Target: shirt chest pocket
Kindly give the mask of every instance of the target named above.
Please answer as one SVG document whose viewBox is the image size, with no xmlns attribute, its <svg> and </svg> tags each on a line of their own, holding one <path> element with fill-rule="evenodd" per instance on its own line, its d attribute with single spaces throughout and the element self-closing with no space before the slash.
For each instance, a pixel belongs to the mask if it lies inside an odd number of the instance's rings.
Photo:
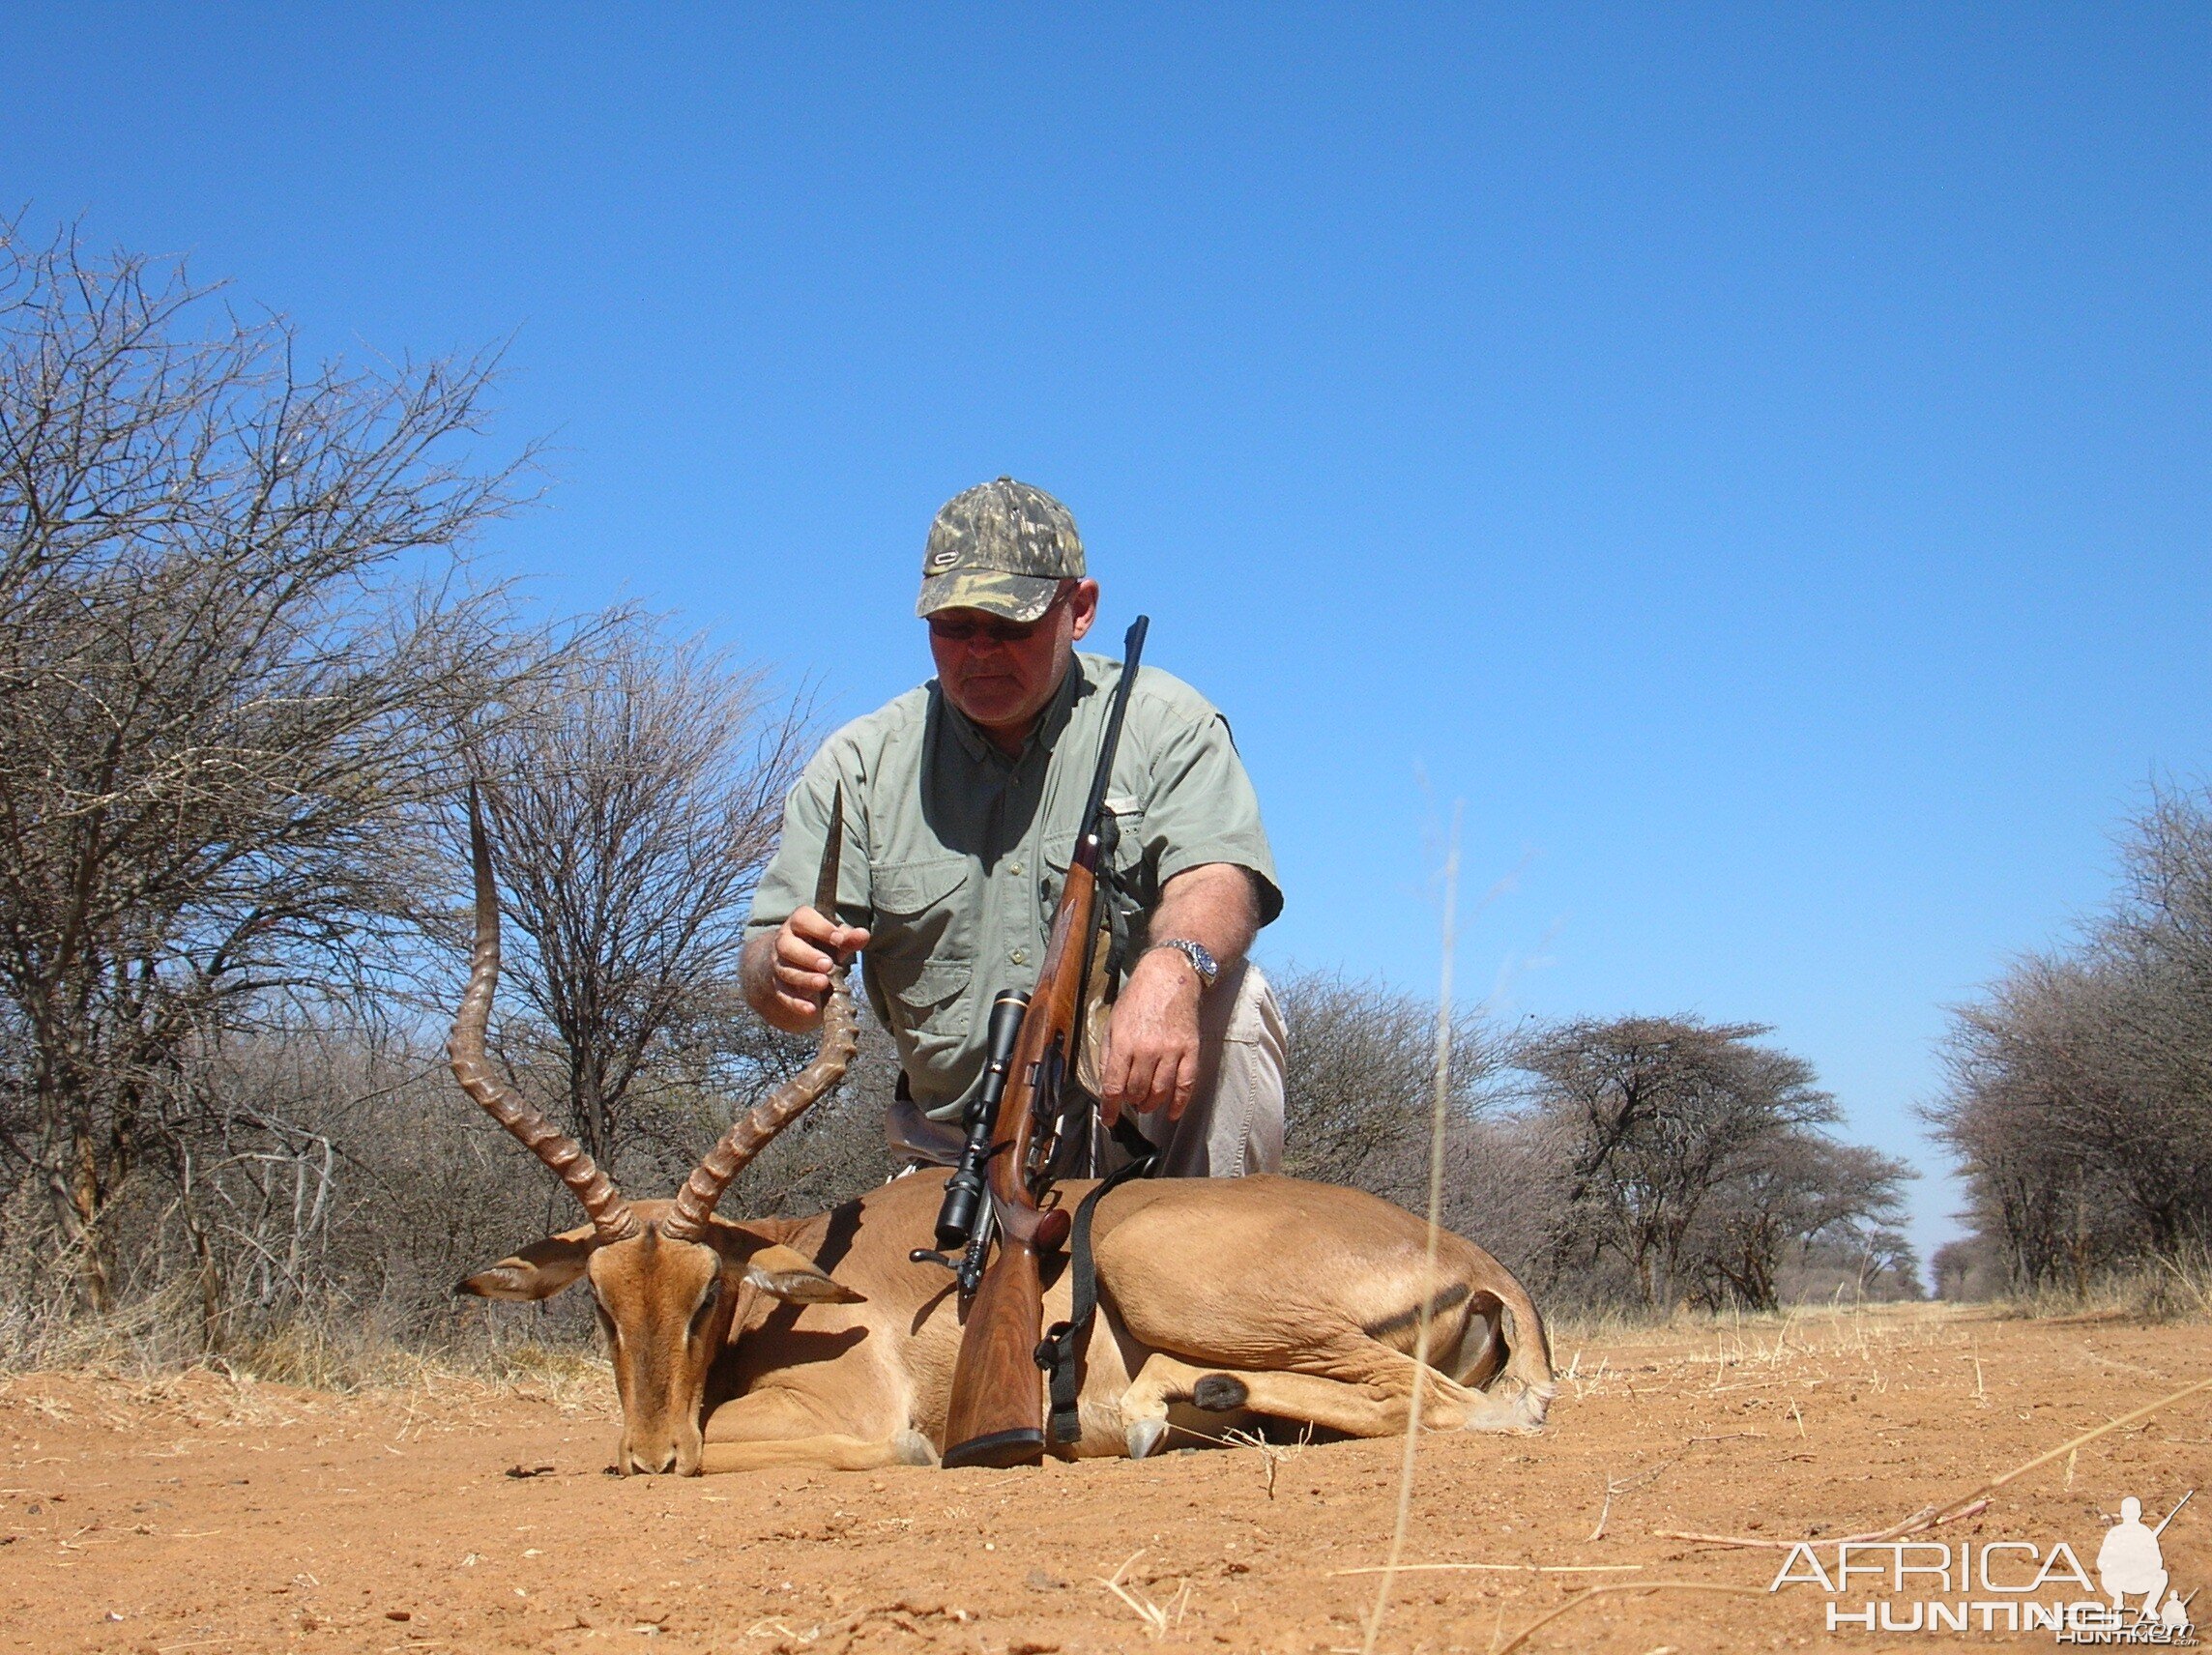
<svg viewBox="0 0 2212 1655">
<path fill-rule="evenodd" d="M 979 926 L 978 890 L 970 859 L 961 856 L 940 857 L 871 867 L 871 900 L 875 920 L 867 954 L 885 992 L 904 1005 L 912 1021 L 922 1021 L 956 999 L 972 974 Z"/>
<path fill-rule="evenodd" d="M 1145 887 L 1144 812 L 1142 803 L 1136 799 L 1110 796 L 1106 805 L 1116 824 L 1116 847 L 1112 859 L 1113 876 L 1125 903 L 1142 908 L 1150 907 L 1150 894 Z M 1056 912 L 1070 863 L 1071 844 L 1055 842 L 1043 851 L 1044 867 L 1036 887 L 1039 903 L 1048 926 Z"/>
</svg>

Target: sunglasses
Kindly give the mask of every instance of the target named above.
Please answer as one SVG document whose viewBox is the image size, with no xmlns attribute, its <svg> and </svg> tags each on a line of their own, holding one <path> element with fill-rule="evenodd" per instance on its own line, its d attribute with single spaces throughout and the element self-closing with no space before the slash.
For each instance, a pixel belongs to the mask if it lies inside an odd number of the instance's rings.
<svg viewBox="0 0 2212 1655">
<path fill-rule="evenodd" d="M 952 621 L 930 617 L 927 623 L 931 637 L 936 641 L 964 644 L 979 640 L 1003 644 L 1014 644 L 1028 641 L 1035 632 L 1043 621 L 1024 624 L 996 619 Z"/>
</svg>

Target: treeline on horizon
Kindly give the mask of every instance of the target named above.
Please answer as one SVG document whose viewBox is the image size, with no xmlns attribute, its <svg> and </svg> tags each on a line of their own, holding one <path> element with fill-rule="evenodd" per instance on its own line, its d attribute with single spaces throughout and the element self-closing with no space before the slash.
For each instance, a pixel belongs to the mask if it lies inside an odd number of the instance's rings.
<svg viewBox="0 0 2212 1655">
<path fill-rule="evenodd" d="M 530 498 L 531 460 L 481 457 L 490 360 L 304 367 L 280 320 L 243 320 L 176 267 L 83 252 L 69 239 L 0 242 L 0 1351 L 38 1361 L 122 1337 L 150 1360 L 386 1338 L 419 1346 L 589 1332 L 582 1305 L 491 1312 L 450 1297 L 454 1278 L 576 1219 L 564 1191 L 456 1091 L 439 1051 L 467 946 L 464 798 L 478 777 L 500 867 L 508 946 L 496 1056 L 634 1194 L 663 1193 L 745 1104 L 809 1055 L 752 1017 L 735 988 L 744 912 L 814 730 L 808 707 L 758 670 L 625 609 L 545 624 L 468 556 L 479 532 Z M 1681 1017 L 1575 1020 L 1504 1031 L 1461 1014 L 1445 1109 L 1446 1221 L 1494 1251 L 1556 1306 L 1760 1309 L 1809 1296 L 1918 1296 L 1917 1263 L 1897 1230 L 1904 1165 L 1833 1136 L 1840 1111 L 1803 1060 L 1763 1043 L 1765 1029 Z M 1291 1023 L 1289 1170 L 1424 1205 L 1434 1088 L 1435 1007 L 1356 976 L 1291 971 L 1280 983 Z M 880 1133 L 896 1063 L 872 1026 L 848 1082 L 748 1170 L 724 1205 L 733 1214 L 816 1209 L 867 1189 L 893 1170 Z M 2082 1200 L 2110 1203 L 2093 1264 L 2201 1232 L 2201 1218 L 2137 1222 L 2140 1197 L 2077 1174 L 2055 1195 L 2076 1236 Z M 1974 1166 L 1965 1112 L 1943 1129 Z"/>
<path fill-rule="evenodd" d="M 2127 827 L 2120 844 L 2121 878 L 2110 902 L 2070 944 L 2020 958 L 1978 1001 L 1954 1010 L 1943 1095 L 1925 1113 L 1936 1137 L 1955 1155 L 1968 1191 L 1968 1237 L 1939 1249 L 1933 1266 L 1944 1296 L 2088 1295 L 2100 1282 L 2136 1274 L 2150 1305 L 2212 1311 L 2204 1290 L 2212 1239 L 2212 792 L 2166 787 Z"/>
</svg>

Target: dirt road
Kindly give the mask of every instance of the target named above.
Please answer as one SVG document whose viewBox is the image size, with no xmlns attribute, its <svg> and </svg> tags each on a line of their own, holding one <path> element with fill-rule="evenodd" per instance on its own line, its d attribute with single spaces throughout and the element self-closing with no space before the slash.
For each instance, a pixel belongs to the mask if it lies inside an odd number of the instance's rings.
<svg viewBox="0 0 2212 1655">
<path fill-rule="evenodd" d="M 1392 1530 L 1399 1443 L 1206 1451 L 1022 1472 L 912 1470 L 684 1480 L 611 1478 L 611 1386 L 597 1378 L 562 1391 L 438 1379 L 400 1392 L 336 1397 L 193 1374 L 155 1383 L 83 1374 L 17 1377 L 0 1391 L 0 1650 L 339 1650 L 973 1651 L 988 1655 L 1162 1649 L 1356 1650 Z M 1421 1446 L 1405 1561 L 1428 1566 L 1397 1576 L 1379 1649 L 1488 1652 L 1586 1588 L 1679 1580 L 1755 1592 L 1606 1592 L 1524 1644 L 1539 1650 L 1906 1649 L 2052 1642 L 2052 1632 L 1900 1633 L 1825 1621 L 1877 1604 L 1895 1626 L 1936 1602 L 2012 1601 L 1965 1581 L 1939 1591 L 1931 1573 L 1896 1588 L 1881 1558 L 1834 1595 L 1811 1580 L 1766 1594 L 1785 1552 L 1728 1550 L 1654 1531 L 1827 1537 L 1818 1560 L 1832 1573 L 1835 1536 L 1880 1528 L 2212 1372 L 2212 1334 L 2202 1327 L 2011 1321 L 1917 1308 L 1559 1341 L 1563 1393 L 1541 1437 L 1428 1437 Z M 2070 1547 L 2087 1573 L 2125 1495 L 2154 1522 L 2194 1486 L 2201 1491 L 2159 1539 L 2182 1595 L 2212 1578 L 2212 1392 L 2203 1392 L 2002 1489 L 1986 1512 L 1922 1539 Z M 2059 1581 L 2036 1601 L 2084 1598 Z"/>
</svg>

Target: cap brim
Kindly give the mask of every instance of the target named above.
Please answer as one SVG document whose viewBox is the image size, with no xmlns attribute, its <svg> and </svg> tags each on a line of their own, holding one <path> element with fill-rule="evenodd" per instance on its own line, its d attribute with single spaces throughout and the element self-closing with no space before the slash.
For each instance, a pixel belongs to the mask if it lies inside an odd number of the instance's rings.
<svg viewBox="0 0 2212 1655">
<path fill-rule="evenodd" d="M 924 578 L 916 609 L 917 617 L 925 617 L 942 610 L 957 608 L 974 609 L 1016 623 L 1030 623 L 1041 618 L 1050 607 L 1064 577 L 1028 575 L 989 569 L 965 569 Z"/>
</svg>

